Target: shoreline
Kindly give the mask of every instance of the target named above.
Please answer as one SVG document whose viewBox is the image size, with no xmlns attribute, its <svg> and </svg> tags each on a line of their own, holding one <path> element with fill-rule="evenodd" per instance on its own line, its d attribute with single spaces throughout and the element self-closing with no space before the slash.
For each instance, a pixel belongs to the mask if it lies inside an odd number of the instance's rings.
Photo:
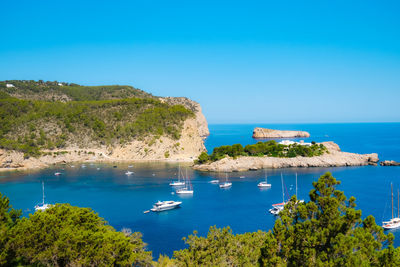
<svg viewBox="0 0 400 267">
<path fill-rule="evenodd" d="M 301 156 L 290 158 L 286 158 L 270 157 L 266 156 L 260 157 L 242 156 L 235 159 L 234 158 L 226 157 L 218 161 L 192 166 L 196 170 L 210 172 L 235 172 L 273 168 L 281 168 L 302 167 L 306 168 L 313 167 L 336 167 L 355 166 L 376 165 L 379 161 L 378 154 L 374 153 L 368 154 L 361 154 L 345 152 L 341 151 L 338 145 L 333 142 L 323 142 L 322 144 L 328 149 L 328 153 L 320 156 L 308 157 L 301 157 Z"/>
</svg>

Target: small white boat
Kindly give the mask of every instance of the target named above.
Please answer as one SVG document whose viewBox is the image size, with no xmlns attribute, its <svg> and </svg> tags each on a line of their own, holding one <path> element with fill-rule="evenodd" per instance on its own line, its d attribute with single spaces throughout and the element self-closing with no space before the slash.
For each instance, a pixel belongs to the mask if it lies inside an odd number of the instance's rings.
<svg viewBox="0 0 400 267">
<path fill-rule="evenodd" d="M 221 188 L 230 188 L 232 185 L 233 184 L 229 182 L 225 182 L 221 184 L 218 186 Z"/>
<path fill-rule="evenodd" d="M 58 176 L 62 174 L 63 173 L 57 172 L 53 174 L 56 176 Z"/>
<path fill-rule="evenodd" d="M 241 176 L 238 178 L 243 179 L 245 178 L 245 176 Z"/>
<path fill-rule="evenodd" d="M 126 174 L 128 176 L 132 175 L 134 172 L 128 171 L 124 174 Z"/>
<path fill-rule="evenodd" d="M 69 166 L 72 168 L 75 168 L 75 166 L 73 165 Z"/>
<path fill-rule="evenodd" d="M 100 168 L 97 168 L 97 170 L 100 170 Z"/>
<path fill-rule="evenodd" d="M 284 209 L 284 205 L 287 203 L 278 203 L 280 204 L 275 204 L 271 205 L 274 206 L 270 209 L 269 210 L 270 213 L 274 215 L 279 215 L 279 213 Z"/>
<path fill-rule="evenodd" d="M 87 165 L 83 164 L 82 163 L 81 168 L 86 168 L 86 166 Z"/>
<path fill-rule="evenodd" d="M 184 187 L 186 188 L 181 188 L 176 190 L 176 194 L 193 194 L 194 190 L 193 192 L 193 189 L 188 188 Z"/>
<path fill-rule="evenodd" d="M 151 210 L 151 211 L 156 212 L 164 211 L 174 209 L 179 207 L 182 203 L 183 202 L 177 201 L 158 201 L 158 202 L 154 204 L 152 209 Z"/>
<path fill-rule="evenodd" d="M 187 169 L 186 171 L 186 177 L 184 179 L 184 187 L 177 189 L 176 192 L 178 194 L 193 194 L 193 187 L 191 183 L 190 182 L 189 176 L 187 174 Z"/>
<path fill-rule="evenodd" d="M 170 183 L 168 184 L 171 186 L 184 186 L 185 184 L 186 183 L 182 180 L 181 179 L 181 173 L 180 164 L 178 167 L 178 180 L 173 181 Z"/>
<path fill-rule="evenodd" d="M 224 189 L 229 188 L 233 185 L 232 184 L 231 182 L 228 182 L 228 175 L 226 172 L 226 181 L 223 183 L 219 184 L 219 187 Z"/>
<path fill-rule="evenodd" d="M 43 193 L 42 203 L 38 204 L 34 207 L 35 209 L 35 211 L 43 211 L 47 209 L 52 207 L 53 205 L 45 203 L 44 185 L 44 184 L 43 180 L 42 183 L 42 195 Z"/>
<path fill-rule="evenodd" d="M 210 183 L 215 184 L 219 184 L 220 181 L 216 179 L 217 180 L 211 180 Z"/>
<path fill-rule="evenodd" d="M 391 194 L 392 212 L 392 216 L 391 220 L 387 221 L 384 221 L 382 226 L 385 230 L 392 229 L 400 228 L 400 200 L 399 189 L 398 192 L 398 217 L 396 218 L 394 217 L 393 210 L 393 186 L 391 183 Z"/>
<path fill-rule="evenodd" d="M 265 181 L 258 183 L 257 187 L 258 186 L 260 188 L 271 188 L 271 183 L 270 185 L 267 181 L 267 176 L 265 173 Z"/>
<path fill-rule="evenodd" d="M 128 168 L 132 168 L 133 166 L 134 165 L 129 165 Z"/>
<path fill-rule="evenodd" d="M 278 215 L 284 208 L 287 202 L 285 202 L 284 185 L 282 172 L 281 174 L 282 191 L 282 195 L 283 201 L 282 203 L 274 204 L 273 204 L 271 209 L 269 209 L 269 212 L 274 215 Z"/>
</svg>

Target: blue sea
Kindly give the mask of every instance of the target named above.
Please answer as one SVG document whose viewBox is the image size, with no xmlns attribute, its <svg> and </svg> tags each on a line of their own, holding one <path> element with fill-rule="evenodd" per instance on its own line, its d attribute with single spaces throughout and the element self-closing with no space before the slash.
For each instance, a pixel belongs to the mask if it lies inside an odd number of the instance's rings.
<svg viewBox="0 0 400 267">
<path fill-rule="evenodd" d="M 330 170 L 341 183 L 339 189 L 344 191 L 347 197 L 356 196 L 357 208 L 362 209 L 364 217 L 372 213 L 378 224 L 391 217 L 390 202 L 390 182 L 396 189 L 400 187 L 400 167 L 363 166 L 359 167 L 267 169 L 268 180 L 272 185 L 272 189 L 260 190 L 256 184 L 264 179 L 264 171 L 253 171 L 229 174 L 229 179 L 234 185 L 229 189 L 221 189 L 216 185 L 208 183 L 213 179 L 218 178 L 225 179 L 225 174 L 205 173 L 194 171 L 187 165 L 181 163 L 181 168 L 186 169 L 193 182 L 194 195 L 183 197 L 176 195 L 168 183 L 177 177 L 177 163 L 152 163 L 134 163 L 132 168 L 127 167 L 132 163 L 120 164 L 115 168 L 106 164 L 86 163 L 86 168 L 82 168 L 80 164 L 75 164 L 74 168 L 66 166 L 58 166 L 40 171 L 0 173 L 0 192 L 9 197 L 14 208 L 21 209 L 26 217 L 33 212 L 34 206 L 42 200 L 41 180 L 45 183 L 46 203 L 68 203 L 82 207 L 90 207 L 107 220 L 115 229 L 119 230 L 124 227 L 143 233 L 143 238 L 156 259 L 161 253 L 171 256 L 174 250 L 185 248 L 182 238 L 197 230 L 200 235 L 206 235 L 209 227 L 215 225 L 219 227 L 230 226 L 234 233 L 271 229 L 276 218 L 267 212 L 273 203 L 282 202 L 281 179 L 281 172 L 284 178 L 285 186 L 289 194 L 295 194 L 295 175 L 298 175 L 298 197 L 308 201 L 308 193 L 312 188 L 312 182 L 317 180 L 319 176 Z M 238 143 L 245 144 L 258 142 L 251 138 L 253 128 L 257 126 L 286 130 L 302 130 L 310 132 L 311 136 L 307 141 L 335 141 L 343 151 L 359 153 L 378 153 L 381 160 L 393 160 L 400 161 L 400 123 L 349 123 L 347 124 L 271 124 L 259 125 L 241 124 L 209 125 L 211 135 L 206 139 L 206 146 L 210 153 L 215 146 Z M 165 212 L 144 214 L 157 200 L 182 200 L 182 208 Z M 395 246 L 400 246 L 400 232 L 395 232 Z M 124 175 L 128 169 L 135 173 L 130 176 Z M 63 174 L 59 176 L 53 174 L 59 171 Z M 245 176 L 244 180 L 238 177 Z"/>
</svg>

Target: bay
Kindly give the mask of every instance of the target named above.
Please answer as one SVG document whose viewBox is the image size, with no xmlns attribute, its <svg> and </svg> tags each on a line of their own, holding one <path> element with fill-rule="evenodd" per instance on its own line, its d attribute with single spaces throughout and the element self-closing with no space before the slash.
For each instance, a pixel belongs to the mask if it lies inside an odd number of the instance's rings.
<svg viewBox="0 0 400 267">
<path fill-rule="evenodd" d="M 183 197 L 176 195 L 168 183 L 177 177 L 177 164 L 171 163 L 149 162 L 151 163 L 134 163 L 132 168 L 127 167 L 132 163 L 120 164 L 115 168 L 107 164 L 86 163 L 86 168 L 82 168 L 80 164 L 75 164 L 75 168 L 59 166 L 38 171 L 20 172 L 6 172 L 0 174 L 0 192 L 9 197 L 13 206 L 18 209 L 22 209 L 25 217 L 33 212 L 33 207 L 42 200 L 41 181 L 45 182 L 46 203 L 69 203 L 76 206 L 91 208 L 118 230 L 127 227 L 143 233 L 143 238 L 156 259 L 159 254 L 172 255 L 173 251 L 185 247 L 182 237 L 189 235 L 196 229 L 200 235 L 205 235 L 211 225 L 215 225 L 219 227 L 230 226 L 234 233 L 271 229 L 276 218 L 267 212 L 273 203 L 282 202 L 281 173 L 284 177 L 285 190 L 290 195 L 295 193 L 295 174 L 298 173 L 298 197 L 308 201 L 308 193 L 312 188 L 312 182 L 328 170 L 342 182 L 338 189 L 343 190 L 348 197 L 352 196 L 356 197 L 357 208 L 362 209 L 364 217 L 370 214 L 374 216 L 378 224 L 391 217 L 390 204 L 390 182 L 396 188 L 400 188 L 400 167 L 367 166 L 357 167 L 267 169 L 268 180 L 272 185 L 272 189 L 260 190 L 256 184 L 264 179 L 264 171 L 253 171 L 229 174 L 229 179 L 233 184 L 232 188 L 223 190 L 209 181 L 216 178 L 225 179 L 225 174 L 205 173 L 194 171 L 186 164 L 180 164 L 191 178 L 195 192 L 193 196 Z M 378 153 L 380 158 L 400 161 L 400 123 L 348 123 L 344 124 L 232 124 L 209 125 L 211 134 L 206 140 L 206 146 L 210 153 L 215 146 L 238 143 L 245 144 L 258 142 L 251 138 L 253 127 L 258 126 L 286 130 L 302 130 L 310 132 L 311 136 L 307 141 L 335 141 L 343 151 L 359 153 Z M 157 213 L 142 213 L 159 200 L 180 200 L 184 203 L 180 209 Z M 394 231 L 396 247 L 400 245 L 400 232 Z M 127 170 L 135 171 L 132 176 L 124 175 Z M 53 174 L 58 171 L 62 172 L 59 177 Z"/>
</svg>

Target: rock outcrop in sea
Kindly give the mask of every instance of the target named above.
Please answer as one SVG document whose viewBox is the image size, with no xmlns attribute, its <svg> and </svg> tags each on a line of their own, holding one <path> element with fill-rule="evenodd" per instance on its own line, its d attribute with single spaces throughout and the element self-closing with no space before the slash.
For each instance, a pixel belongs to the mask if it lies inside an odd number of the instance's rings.
<svg viewBox="0 0 400 267">
<path fill-rule="evenodd" d="M 307 138 L 310 137 L 310 133 L 303 131 L 298 131 L 278 130 L 256 127 L 253 131 L 253 138 L 257 139 L 278 138 L 292 138 L 303 137 Z"/>
<path fill-rule="evenodd" d="M 265 157 L 255 157 L 247 156 L 239 157 L 235 159 L 227 157 L 215 162 L 204 164 L 194 165 L 194 169 L 202 171 L 224 172 L 227 171 L 232 172 L 241 171 L 256 170 L 266 168 L 277 168 L 300 167 L 328 167 L 351 166 L 376 165 L 379 160 L 377 153 L 367 154 L 360 154 L 344 152 L 341 151 L 338 145 L 333 142 L 321 142 L 327 148 L 328 152 L 320 156 L 310 157 L 302 157 L 300 156 L 292 158 L 282 158 L 263 156 Z"/>
<path fill-rule="evenodd" d="M 384 160 L 386 161 L 381 161 L 380 164 L 382 166 L 400 166 L 400 162 L 398 162 L 391 160 Z"/>
</svg>

